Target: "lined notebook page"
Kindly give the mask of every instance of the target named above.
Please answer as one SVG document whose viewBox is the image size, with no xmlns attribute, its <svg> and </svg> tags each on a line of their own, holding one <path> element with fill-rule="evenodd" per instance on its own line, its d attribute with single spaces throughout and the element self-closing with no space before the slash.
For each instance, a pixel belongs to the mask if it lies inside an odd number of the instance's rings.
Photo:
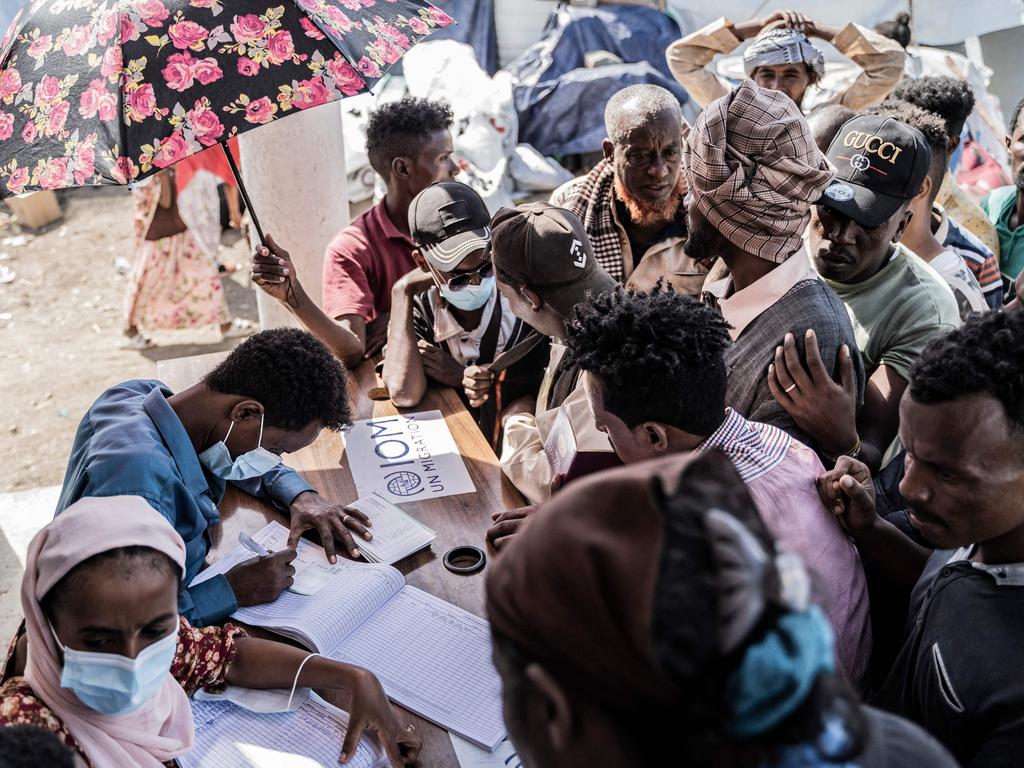
<svg viewBox="0 0 1024 768">
<path fill-rule="evenodd" d="M 404 579 L 400 572 L 389 566 L 338 560 L 339 572 L 327 587 L 313 595 L 301 595 L 285 590 L 274 603 L 241 608 L 231 616 L 235 619 L 256 626 L 265 627 L 312 645 L 315 650 L 322 652 L 329 650 L 365 621 L 403 587 Z"/>
<path fill-rule="evenodd" d="M 381 609 L 336 646 L 329 654 L 333 658 L 365 667 L 377 675 L 390 698 L 427 719 L 488 750 L 494 749 L 506 734 L 502 714 L 500 680 L 491 660 L 491 639 L 489 626 L 486 621 L 414 587 L 406 586 Z"/>
<path fill-rule="evenodd" d="M 348 722 L 348 714 L 313 694 L 297 711 L 277 714 L 257 714 L 228 703 L 191 702 L 195 726 L 195 739 L 193 750 L 176 760 L 181 768 L 337 768 L 343 738 Z M 354 768 L 382 768 L 390 765 L 380 746 L 364 737 L 347 766 Z"/>
</svg>

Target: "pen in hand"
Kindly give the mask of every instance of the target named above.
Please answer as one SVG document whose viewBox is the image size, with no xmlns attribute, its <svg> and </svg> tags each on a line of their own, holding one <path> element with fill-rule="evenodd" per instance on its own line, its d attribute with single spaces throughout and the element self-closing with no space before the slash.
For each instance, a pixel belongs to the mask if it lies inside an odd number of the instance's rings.
<svg viewBox="0 0 1024 768">
<path fill-rule="evenodd" d="M 250 535 L 243 531 L 239 533 L 239 542 L 246 548 L 258 556 L 267 556 L 272 553 L 253 539 Z"/>
</svg>

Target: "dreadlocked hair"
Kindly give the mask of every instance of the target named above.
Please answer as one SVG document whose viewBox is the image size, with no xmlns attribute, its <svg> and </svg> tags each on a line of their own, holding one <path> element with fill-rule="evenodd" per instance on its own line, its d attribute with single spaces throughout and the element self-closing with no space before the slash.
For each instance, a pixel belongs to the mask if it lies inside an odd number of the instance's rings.
<svg viewBox="0 0 1024 768">
<path fill-rule="evenodd" d="M 988 394 L 1000 402 L 1011 425 L 1019 430 L 1024 430 L 1024 312 L 997 310 L 969 316 L 962 327 L 932 341 L 925 349 L 912 371 L 910 389 L 915 401 L 925 404 L 945 403 L 974 394 Z"/>
<path fill-rule="evenodd" d="M 619 287 L 578 304 L 567 327 L 571 361 L 601 381 L 605 408 L 631 428 L 646 421 L 657 421 L 696 435 L 711 435 L 723 421 L 727 373 L 723 355 L 730 343 L 729 326 L 719 312 L 689 296 L 680 295 L 660 282 L 649 293 Z"/>
</svg>

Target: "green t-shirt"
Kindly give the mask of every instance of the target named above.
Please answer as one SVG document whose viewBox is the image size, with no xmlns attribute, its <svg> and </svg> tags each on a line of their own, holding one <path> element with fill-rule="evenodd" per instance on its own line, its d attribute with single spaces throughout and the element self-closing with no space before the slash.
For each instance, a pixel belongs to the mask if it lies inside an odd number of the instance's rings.
<svg viewBox="0 0 1024 768">
<path fill-rule="evenodd" d="M 1011 285 L 1024 267 L 1024 226 L 1019 226 L 1014 231 L 1009 228 L 1009 219 L 1015 206 L 1017 190 L 1016 186 L 1005 186 L 993 190 L 980 204 L 995 227 L 1000 241 L 1000 270 L 1007 282 Z"/>
<path fill-rule="evenodd" d="M 933 269 L 901 246 L 897 246 L 895 254 L 881 270 L 863 282 L 850 284 L 824 280 L 842 299 L 850 316 L 858 346 L 864 359 L 865 373 L 870 376 L 884 363 L 909 382 L 911 368 L 930 340 L 961 325 L 959 309 L 951 289 Z"/>
</svg>

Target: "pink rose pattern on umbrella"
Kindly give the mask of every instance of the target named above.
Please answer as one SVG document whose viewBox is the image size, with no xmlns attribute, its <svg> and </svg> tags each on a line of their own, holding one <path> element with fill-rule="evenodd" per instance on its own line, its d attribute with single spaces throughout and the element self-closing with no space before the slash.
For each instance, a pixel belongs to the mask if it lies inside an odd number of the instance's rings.
<svg viewBox="0 0 1024 768">
<path fill-rule="evenodd" d="M 418 41 L 454 20 L 421 0 L 280 0 L 264 5 L 248 0 L 233 6 L 247 12 L 229 13 L 221 0 L 42 0 L 19 12 L 0 46 L 0 197 L 38 189 L 129 183 L 255 126 L 365 90 Z"/>
</svg>

